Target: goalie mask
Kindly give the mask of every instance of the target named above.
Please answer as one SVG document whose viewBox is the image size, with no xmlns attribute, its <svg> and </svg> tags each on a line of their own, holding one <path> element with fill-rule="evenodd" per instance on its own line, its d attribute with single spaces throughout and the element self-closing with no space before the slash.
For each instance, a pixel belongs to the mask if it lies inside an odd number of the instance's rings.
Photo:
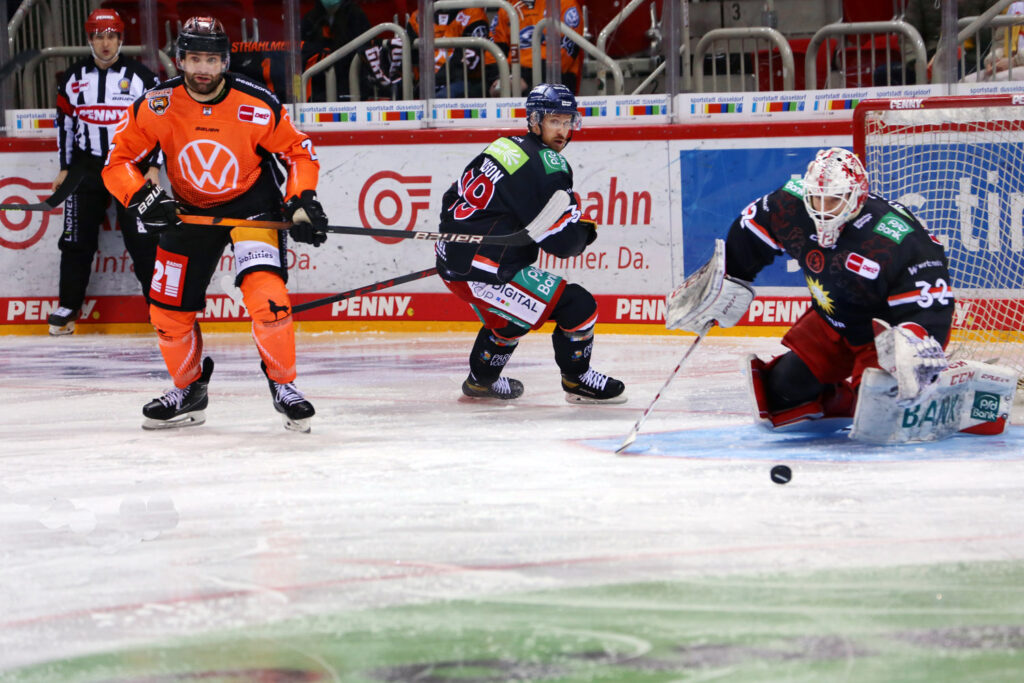
<svg viewBox="0 0 1024 683">
<path fill-rule="evenodd" d="M 803 200 L 808 213 L 815 225 L 819 246 L 829 249 L 835 245 L 845 225 L 859 214 L 867 197 L 868 191 L 867 173 L 860 161 L 852 152 L 841 148 L 832 148 L 819 151 L 814 160 L 809 164 L 803 181 L 804 187 Z"/>
</svg>

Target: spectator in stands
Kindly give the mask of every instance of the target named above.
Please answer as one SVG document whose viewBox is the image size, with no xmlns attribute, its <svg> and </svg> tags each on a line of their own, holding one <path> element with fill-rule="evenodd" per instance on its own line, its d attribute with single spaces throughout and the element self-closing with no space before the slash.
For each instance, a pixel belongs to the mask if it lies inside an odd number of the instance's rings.
<svg viewBox="0 0 1024 683">
<path fill-rule="evenodd" d="M 480 50 L 467 49 L 437 48 L 435 52 L 434 64 L 435 78 L 435 97 L 483 97 L 484 90 L 481 80 L 483 73 L 483 63 Z M 465 8 L 456 10 L 436 10 L 434 14 L 434 38 L 455 37 L 491 38 L 486 12 L 480 8 Z M 389 79 L 396 84 L 400 80 L 403 51 L 401 39 L 390 40 L 389 63 Z M 419 11 L 411 13 L 406 29 L 410 40 L 415 40 L 420 34 Z M 414 51 L 412 56 L 414 72 L 418 74 L 418 51 Z M 465 65 L 468 81 L 463 79 L 463 65 Z"/>
<path fill-rule="evenodd" d="M 934 0 L 904 0 L 903 18 L 918 30 L 925 45 L 928 62 L 928 73 L 930 74 L 941 34 L 941 3 Z M 957 0 L 957 18 L 978 16 L 991 6 L 991 0 Z M 967 72 L 973 68 L 975 51 L 972 38 L 964 43 Z M 903 81 L 901 64 L 893 65 L 890 83 L 900 85 Z M 910 60 L 906 66 L 906 75 L 908 84 L 915 84 L 914 61 Z M 885 85 L 885 80 L 876 73 L 875 81 L 877 85 Z M 878 69 L 884 70 L 885 66 Z"/>
<path fill-rule="evenodd" d="M 304 69 L 309 68 L 372 27 L 365 13 L 355 0 L 316 0 L 311 10 L 302 17 L 300 31 Z M 357 53 L 372 46 L 367 43 L 334 64 L 338 101 L 350 100 L 349 72 L 352 61 L 357 57 Z M 326 84 L 325 75 L 321 74 L 310 80 L 307 101 L 326 101 Z M 368 88 L 371 84 L 367 77 L 361 75 L 362 87 Z"/>
<path fill-rule="evenodd" d="M 519 18 L 520 61 L 522 69 L 519 92 L 513 84 L 512 95 L 518 96 L 532 88 L 532 72 L 533 60 L 531 42 L 535 25 L 546 15 L 546 1 L 519 0 L 513 4 Z M 579 89 L 583 58 L 582 49 L 574 42 L 563 35 L 561 42 L 561 82 L 576 94 Z M 504 9 L 499 9 L 491 24 L 491 37 L 508 57 L 510 48 L 510 20 Z M 582 14 L 579 0 L 561 0 L 561 21 L 575 31 L 582 32 Z M 491 96 L 498 96 L 500 85 L 497 80 L 497 68 L 493 65 L 494 59 L 488 54 L 484 59 L 490 67 L 488 72 L 489 92 Z M 541 57 L 546 57 L 548 46 L 544 44 Z"/>
<path fill-rule="evenodd" d="M 100 233 L 111 196 L 104 186 L 101 174 L 119 118 L 136 99 L 159 82 L 157 76 L 138 61 L 120 54 L 126 25 L 115 10 L 96 9 L 86 18 L 85 31 L 93 54 L 71 65 L 59 79 L 57 91 L 56 126 L 60 170 L 52 184 L 54 192 L 63 182 L 80 182 L 65 202 L 63 231 L 58 242 L 60 253 L 58 308 L 48 317 L 49 334 L 57 336 L 73 333 L 84 302 Z M 157 245 L 156 236 L 140 231 L 137 221 L 127 216 L 124 208 L 115 202 L 118 224 L 144 296 L 148 298 Z M 157 183 L 161 156 L 158 151 L 141 159 L 139 165 L 147 180 Z"/>
<path fill-rule="evenodd" d="M 1000 29 L 994 39 L 990 50 L 984 60 L 982 69 L 966 75 L 961 81 L 965 82 L 1011 80 L 1024 80 L 1024 33 L 1022 33 L 1022 26 L 1018 24 L 1005 27 Z M 1006 15 L 1024 16 L 1024 2 L 1014 2 L 1005 11 Z"/>
</svg>

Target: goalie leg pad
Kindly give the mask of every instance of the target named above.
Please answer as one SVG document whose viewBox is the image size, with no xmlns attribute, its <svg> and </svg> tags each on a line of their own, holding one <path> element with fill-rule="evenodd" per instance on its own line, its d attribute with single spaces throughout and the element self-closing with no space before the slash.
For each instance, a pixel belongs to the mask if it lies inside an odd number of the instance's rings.
<svg viewBox="0 0 1024 683">
<path fill-rule="evenodd" d="M 856 408 L 851 439 L 880 445 L 943 440 L 959 432 L 980 435 L 1001 434 L 1008 420 L 1016 388 L 1017 372 L 1010 368 L 974 361 L 954 361 L 940 374 L 931 391 L 908 404 L 900 400 L 898 382 L 893 376 L 878 368 L 870 368 L 864 372 Z"/>
</svg>

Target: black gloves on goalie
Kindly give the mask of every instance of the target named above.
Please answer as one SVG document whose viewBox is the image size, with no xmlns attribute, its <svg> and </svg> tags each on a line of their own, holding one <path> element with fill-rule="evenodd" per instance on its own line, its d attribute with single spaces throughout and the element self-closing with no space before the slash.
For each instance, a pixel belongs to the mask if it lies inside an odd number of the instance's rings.
<svg viewBox="0 0 1024 683">
<path fill-rule="evenodd" d="M 326 232 L 322 229 L 328 225 L 328 220 L 324 211 L 313 190 L 304 190 L 300 195 L 287 201 L 285 207 L 288 218 L 294 225 L 288 230 L 290 235 L 296 242 L 308 244 L 318 247 L 327 240 Z"/>
<path fill-rule="evenodd" d="M 178 217 L 178 204 L 160 186 L 148 181 L 130 199 L 127 208 L 129 214 L 137 217 L 141 224 L 144 232 L 152 234 L 159 233 L 172 228 L 177 228 L 181 226 L 181 222 Z"/>
</svg>

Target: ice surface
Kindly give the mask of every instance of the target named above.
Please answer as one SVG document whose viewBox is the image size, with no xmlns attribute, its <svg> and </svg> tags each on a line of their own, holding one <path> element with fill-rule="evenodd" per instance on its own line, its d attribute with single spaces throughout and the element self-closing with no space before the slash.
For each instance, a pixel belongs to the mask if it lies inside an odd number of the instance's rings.
<svg viewBox="0 0 1024 683">
<path fill-rule="evenodd" d="M 513 404 L 474 403 L 459 396 L 473 334 L 300 334 L 298 386 L 317 407 L 311 435 L 286 432 L 273 408 L 252 342 L 246 334 L 207 334 L 205 351 L 216 359 L 205 426 L 149 433 L 141 430 L 141 406 L 170 387 L 152 336 L 0 337 L 0 676 L 17 680 L 72 680 L 53 668 L 14 673 L 19 667 L 135 648 L 158 648 L 191 639 L 338 619 L 380 640 L 425 616 L 411 611 L 393 623 L 379 610 L 463 605 L 457 616 L 431 617 L 432 629 L 487 623 L 497 630 L 519 622 L 510 605 L 531 606 L 530 628 L 547 635 L 570 627 L 549 614 L 583 610 L 588 616 L 569 630 L 604 653 L 658 651 L 652 608 L 672 600 L 645 592 L 687 585 L 687 609 L 735 613 L 779 639 L 792 627 L 761 618 L 772 610 L 799 616 L 801 638 L 831 634 L 850 646 L 833 648 L 848 680 L 862 680 L 852 662 L 885 645 L 853 641 L 864 626 L 849 621 L 858 601 L 841 588 L 853 582 L 890 591 L 870 608 L 886 619 L 902 612 L 923 587 L 929 601 L 923 628 L 931 642 L 973 641 L 961 629 L 994 627 L 1009 667 L 1022 663 L 1024 602 L 1009 577 L 996 605 L 949 601 L 953 591 L 979 591 L 993 580 L 981 569 L 998 566 L 1002 576 L 1018 578 L 1024 557 L 1024 428 L 1015 425 L 1004 435 L 884 449 L 854 445 L 840 437 L 777 439 L 752 428 L 739 364 L 746 353 L 779 353 L 778 339 L 707 338 L 662 397 L 627 457 L 612 454 L 677 362 L 692 336 L 598 335 L 594 367 L 626 381 L 630 401 L 618 406 L 573 406 L 564 402 L 546 333 L 534 333 L 521 343 L 506 373 L 525 382 L 526 394 Z M 362 674 L 347 675 L 327 648 L 300 637 L 306 664 L 328 680 L 405 680 L 421 674 L 394 664 L 403 658 L 362 647 Z M 768 668 L 764 679 L 788 679 L 778 661 L 749 651 L 694 655 L 672 663 L 728 678 L 736 657 Z M 91 673 L 81 680 L 138 680 L 164 670 L 156 659 L 135 656 L 136 673 Z M 695 627 L 678 638 L 707 645 L 734 638 L 738 625 Z M 506 670 L 500 679 L 592 679 L 540 669 Z M 776 461 L 793 466 L 792 483 L 775 486 L 767 474 Z M 744 597 L 718 605 L 714 597 L 724 584 Z M 208 672 L 232 657 L 225 648 L 203 664 Z M 776 609 L 756 603 L 781 593 L 793 599 Z M 442 668 L 437 652 L 404 656 Z M 286 643 L 287 635 L 262 633 L 269 642 Z M 473 621 L 473 604 L 489 616 Z M 519 655 L 502 652 L 502 667 Z"/>
</svg>

